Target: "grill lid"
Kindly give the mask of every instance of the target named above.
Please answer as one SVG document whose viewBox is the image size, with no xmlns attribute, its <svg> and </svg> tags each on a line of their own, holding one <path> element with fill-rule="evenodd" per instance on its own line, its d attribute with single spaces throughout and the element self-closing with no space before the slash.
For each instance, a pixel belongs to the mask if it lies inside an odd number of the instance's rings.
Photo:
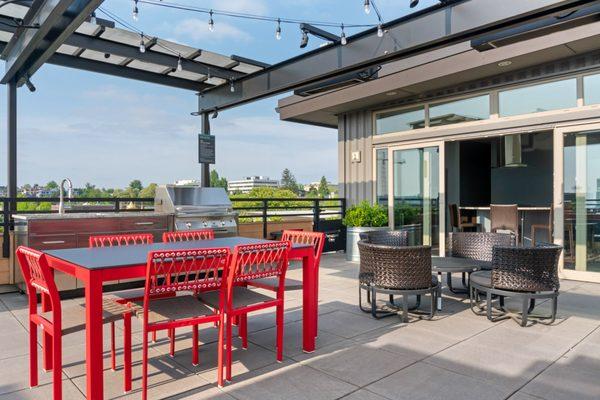
<svg viewBox="0 0 600 400">
<path fill-rule="evenodd" d="M 208 188 L 197 185 L 171 185 L 161 185 L 156 188 L 155 201 L 155 210 L 180 214 L 195 214 L 208 213 L 212 214 L 223 213 L 230 213 L 232 210 L 232 204 L 224 188 Z"/>
</svg>

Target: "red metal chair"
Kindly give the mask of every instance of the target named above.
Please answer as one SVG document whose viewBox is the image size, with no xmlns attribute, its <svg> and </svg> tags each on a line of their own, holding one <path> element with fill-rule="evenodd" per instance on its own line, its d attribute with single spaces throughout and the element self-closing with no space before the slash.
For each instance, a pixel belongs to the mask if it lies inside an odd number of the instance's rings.
<svg viewBox="0 0 600 400">
<path fill-rule="evenodd" d="M 315 262 L 315 269 L 319 267 L 321 255 L 322 255 L 325 239 L 325 234 L 322 232 L 315 232 L 292 230 L 284 230 L 282 236 L 282 241 L 288 241 L 294 244 L 304 244 L 312 246 L 314 250 Z M 279 283 L 278 278 L 266 278 L 256 279 L 248 282 L 249 285 L 268 290 L 277 291 Z M 285 290 L 298 290 L 302 289 L 302 282 L 286 279 L 285 284 Z M 317 281 L 317 288 L 318 286 L 318 279 Z"/>
<path fill-rule="evenodd" d="M 45 255 L 37 250 L 20 246 L 16 253 L 27 288 L 29 303 L 30 372 L 30 387 L 38 386 L 37 330 L 40 325 L 44 333 L 52 339 L 48 341 L 44 340 L 44 361 L 46 369 L 53 371 L 53 400 L 62 400 L 62 337 L 71 333 L 85 330 L 85 319 L 86 311 L 84 305 L 65 308 L 67 312 L 63 315 L 59 293 L 56 286 L 52 269 L 48 265 Z M 127 307 L 113 302 L 105 302 L 103 318 L 105 322 L 111 322 L 123 318 L 125 327 L 124 338 L 124 388 L 126 392 L 131 390 L 131 312 Z M 49 298 L 51 311 L 38 312 L 38 293 Z M 111 366 L 115 369 L 114 352 Z M 46 359 L 46 355 L 51 355 L 51 359 Z"/>
<path fill-rule="evenodd" d="M 232 320 L 237 317 L 242 321 L 240 325 L 243 348 L 247 348 L 247 313 L 271 307 L 276 307 L 276 334 L 277 361 L 281 362 L 283 358 L 284 292 L 284 283 L 288 262 L 288 255 L 291 244 L 287 241 L 279 241 L 260 244 L 246 245 L 240 245 L 235 247 L 227 279 L 227 293 L 225 310 L 226 316 L 226 330 L 225 334 L 226 340 L 226 380 L 231 381 L 232 357 Z M 250 280 L 267 277 L 275 277 L 279 279 L 277 294 L 275 298 L 261 294 L 244 286 Z M 199 299 L 214 309 L 220 306 L 221 293 L 213 291 L 200 293 Z"/>
<path fill-rule="evenodd" d="M 214 248 L 210 249 L 197 249 L 162 251 L 156 251 L 148 253 L 145 292 L 143 301 L 135 304 L 144 308 L 137 315 L 143 320 L 143 352 L 142 395 L 143 400 L 147 400 L 148 333 L 160 330 L 171 330 L 177 327 L 191 326 L 193 335 L 193 364 L 198 365 L 198 325 L 204 323 L 218 323 L 219 331 L 218 360 L 218 385 L 223 386 L 222 368 L 223 360 L 223 311 L 225 304 L 226 289 L 222 277 L 227 276 L 230 262 L 230 250 L 226 248 Z M 218 300 L 215 307 L 210 308 L 197 300 L 196 293 L 203 290 L 216 290 Z M 166 297 L 155 297 L 164 293 L 182 294 L 184 291 L 188 294 Z"/>
<path fill-rule="evenodd" d="M 148 233 L 138 234 L 125 234 L 109 235 L 105 235 L 89 236 L 89 247 L 101 247 L 124 246 L 129 245 L 148 244 L 152 244 L 154 240 L 153 235 Z"/>
<path fill-rule="evenodd" d="M 163 242 L 175 242 L 190 241 L 211 240 L 215 238 L 213 229 L 202 229 L 200 230 L 193 230 L 170 232 L 164 232 L 162 238 Z"/>
</svg>

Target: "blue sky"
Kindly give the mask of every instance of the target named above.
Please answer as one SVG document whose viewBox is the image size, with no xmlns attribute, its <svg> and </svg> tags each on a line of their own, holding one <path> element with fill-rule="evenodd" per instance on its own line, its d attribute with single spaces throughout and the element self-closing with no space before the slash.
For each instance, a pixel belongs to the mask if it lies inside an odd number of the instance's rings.
<svg viewBox="0 0 600 400">
<path fill-rule="evenodd" d="M 197 161 L 197 136 L 200 126 L 200 119 L 189 114 L 197 109 L 197 96 L 192 92 L 49 65 L 45 65 L 31 78 L 38 90 L 30 94 L 25 88 L 19 89 L 18 153 L 19 185 L 45 182 L 71 176 L 76 187 L 90 182 L 102 187 L 124 187 L 133 179 L 141 179 L 144 184 L 172 182 L 177 179 L 199 179 L 200 167 Z M 217 163 L 214 167 L 222 175 L 232 180 L 249 175 L 264 175 L 278 179 L 284 167 L 290 168 L 300 182 L 316 181 L 323 175 L 337 183 L 337 134 L 335 130 L 279 121 L 275 108 L 277 98 L 271 98 L 220 113 L 218 119 L 211 121 L 217 145 Z M 214 16 L 215 32 L 207 30 L 207 15 L 140 4 L 140 19 L 135 23 L 131 17 L 132 0 L 105 0 L 103 7 L 125 18 L 147 34 L 172 40 L 192 46 L 228 55 L 235 54 L 271 63 L 277 62 L 319 46 L 321 42 L 312 37 L 306 50 L 299 49 L 300 32 L 296 25 L 282 25 L 282 41 L 274 40 L 275 24 Z M 376 23 L 375 14 L 365 15 L 361 0 L 307 0 L 285 1 L 259 0 L 177 0 L 182 4 L 305 20 L 321 20 L 351 23 Z M 386 21 L 409 13 L 408 0 L 378 0 L 378 4 Z M 0 164 L 0 184 L 6 184 L 6 162 Z M 6 143 L 5 124 L 0 127 L 0 143 Z M 0 118 L 5 121 L 6 112 L 4 100 L 0 107 Z M 420 8 L 433 4 L 434 0 L 421 0 Z M 0 146 L 0 157 L 6 159 L 5 146 Z M 6 91 L 2 86 L 0 97 L 6 99 Z"/>
</svg>

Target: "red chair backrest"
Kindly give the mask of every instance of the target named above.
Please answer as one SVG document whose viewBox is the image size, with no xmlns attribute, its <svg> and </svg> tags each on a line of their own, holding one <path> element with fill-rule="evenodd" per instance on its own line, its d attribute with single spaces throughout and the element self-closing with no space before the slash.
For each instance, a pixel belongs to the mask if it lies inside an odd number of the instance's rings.
<svg viewBox="0 0 600 400">
<path fill-rule="evenodd" d="M 163 242 L 174 242 L 191 241 L 210 240 L 214 239 L 214 231 L 211 229 L 203 229 L 199 230 L 193 230 L 170 232 L 163 232 Z"/>
<path fill-rule="evenodd" d="M 229 248 L 208 248 L 204 249 L 192 249 L 157 251 L 149 252 L 147 260 L 146 289 L 145 296 L 173 293 L 180 291 L 198 291 L 219 289 L 222 285 L 222 277 L 227 276 L 231 253 Z"/>
<path fill-rule="evenodd" d="M 228 289 L 230 294 L 234 285 L 255 279 L 269 277 L 279 277 L 280 281 L 280 288 L 284 288 L 283 284 L 288 263 L 288 254 L 292 244 L 288 241 L 276 241 L 266 243 L 246 245 L 239 245 L 234 248 L 233 256 L 230 268 L 228 282 Z"/>
<path fill-rule="evenodd" d="M 28 292 L 30 311 L 31 314 L 37 314 L 37 292 L 43 293 L 49 296 L 54 314 L 54 321 L 56 321 L 56 314 L 60 315 L 60 299 L 52 271 L 46 259 L 46 257 L 42 252 L 23 246 L 19 246 L 16 251 L 16 254 Z"/>
<path fill-rule="evenodd" d="M 313 246 L 315 258 L 315 266 L 318 267 L 320 263 L 321 253 L 322 255 L 325 239 L 325 234 L 322 232 L 296 231 L 297 230 L 284 230 L 282 236 L 282 241 L 289 241 L 293 244 L 307 244 Z"/>
<path fill-rule="evenodd" d="M 142 234 L 130 234 L 108 235 L 98 235 L 89 237 L 89 247 L 105 247 L 122 246 L 142 244 L 152 244 L 154 240 L 152 234 L 148 233 Z"/>
</svg>

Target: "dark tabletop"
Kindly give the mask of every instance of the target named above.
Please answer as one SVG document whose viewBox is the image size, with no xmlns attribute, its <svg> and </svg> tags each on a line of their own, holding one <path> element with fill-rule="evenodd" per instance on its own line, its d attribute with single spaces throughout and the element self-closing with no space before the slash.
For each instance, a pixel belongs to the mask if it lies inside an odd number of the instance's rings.
<svg viewBox="0 0 600 400">
<path fill-rule="evenodd" d="M 157 243 L 145 245 L 116 246 L 112 247 L 82 248 L 51 250 L 43 251 L 48 255 L 82 267 L 90 270 L 131 266 L 145 264 L 147 259 L 147 254 L 151 251 L 178 249 L 191 249 L 228 247 L 232 250 L 237 245 L 258 244 L 272 242 L 268 240 L 242 237 L 225 237 L 212 240 L 192 241 L 168 243 Z M 301 248 L 311 246 L 304 244 L 293 244 L 292 248 Z"/>
<path fill-rule="evenodd" d="M 432 257 L 432 266 L 434 271 L 439 272 L 466 272 L 475 271 L 480 269 L 489 267 L 490 266 L 489 262 L 456 257 Z"/>
</svg>

